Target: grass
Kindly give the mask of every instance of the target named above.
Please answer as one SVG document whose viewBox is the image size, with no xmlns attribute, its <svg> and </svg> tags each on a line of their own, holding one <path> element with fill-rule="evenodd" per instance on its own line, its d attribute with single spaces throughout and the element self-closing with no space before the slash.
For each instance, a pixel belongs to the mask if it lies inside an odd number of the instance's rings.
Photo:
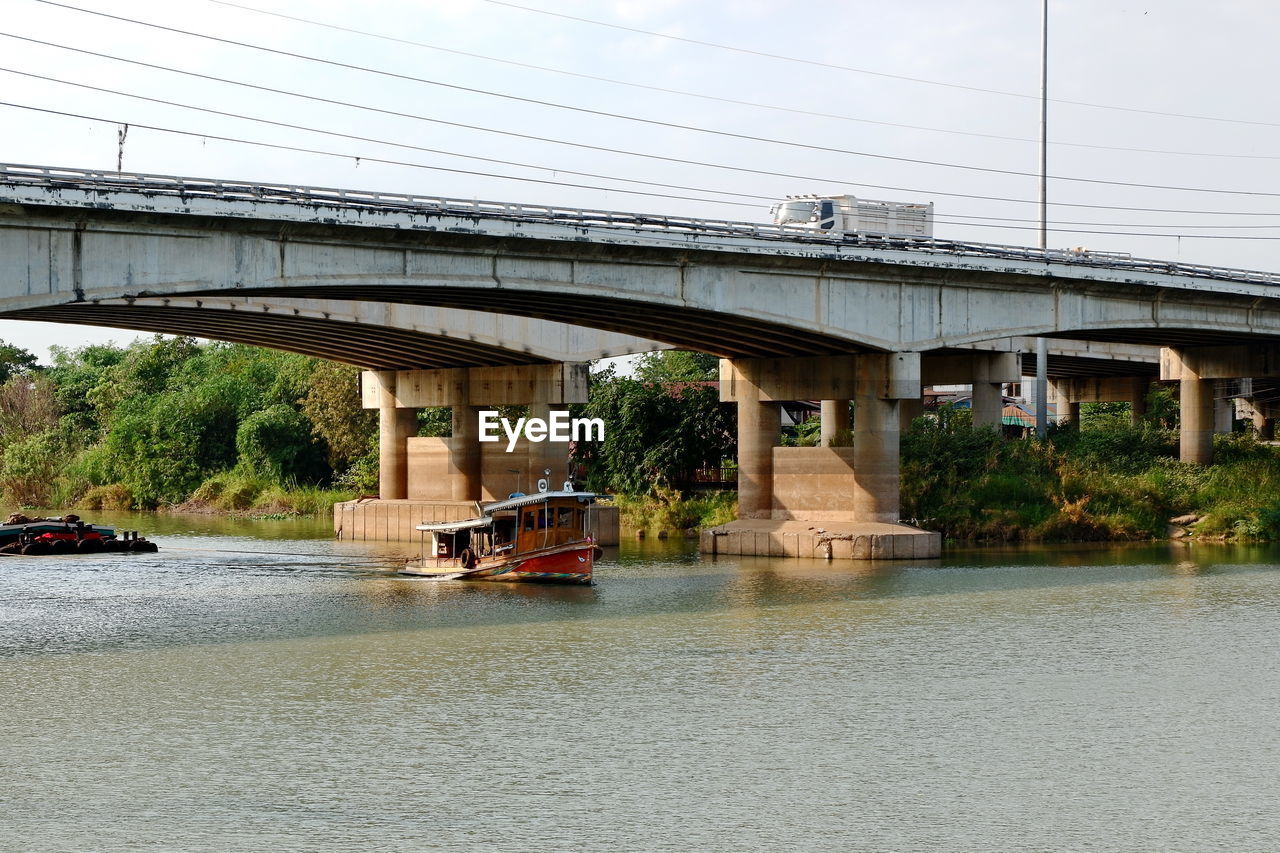
<svg viewBox="0 0 1280 853">
<path fill-rule="evenodd" d="M 206 479 L 185 502 L 174 508 L 179 511 L 196 512 L 222 512 L 252 515 L 261 518 L 283 518 L 299 516 L 331 516 L 333 504 L 355 498 L 354 491 L 295 485 L 283 486 L 267 478 L 230 471 L 218 474 Z"/>
<path fill-rule="evenodd" d="M 614 501 L 619 508 L 621 524 L 631 529 L 657 535 L 695 531 L 725 523 L 736 518 L 736 492 L 721 492 L 699 497 L 683 497 L 676 490 L 659 489 L 656 494 L 645 496 L 617 496 Z"/>
</svg>

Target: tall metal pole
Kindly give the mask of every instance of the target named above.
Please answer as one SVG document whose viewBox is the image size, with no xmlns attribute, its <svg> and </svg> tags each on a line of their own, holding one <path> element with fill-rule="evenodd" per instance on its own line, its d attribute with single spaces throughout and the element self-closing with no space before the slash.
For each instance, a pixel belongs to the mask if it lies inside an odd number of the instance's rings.
<svg viewBox="0 0 1280 853">
<path fill-rule="evenodd" d="M 1039 195 L 1040 228 L 1039 230 L 1040 248 L 1047 249 L 1047 125 L 1048 29 L 1048 0 L 1043 0 L 1042 11 L 1041 89 L 1039 170 L 1040 174 Z"/>
<path fill-rule="evenodd" d="M 1048 65 L 1048 0 L 1043 0 L 1042 9 L 1040 145 L 1039 160 L 1040 169 L 1039 198 L 1040 223 L 1039 234 L 1039 247 L 1047 250 L 1047 87 Z M 1035 391 L 1036 395 L 1036 436 L 1042 439 L 1046 436 L 1048 423 L 1047 396 L 1048 389 L 1047 370 L 1048 347 L 1046 338 L 1037 338 Z"/>
</svg>

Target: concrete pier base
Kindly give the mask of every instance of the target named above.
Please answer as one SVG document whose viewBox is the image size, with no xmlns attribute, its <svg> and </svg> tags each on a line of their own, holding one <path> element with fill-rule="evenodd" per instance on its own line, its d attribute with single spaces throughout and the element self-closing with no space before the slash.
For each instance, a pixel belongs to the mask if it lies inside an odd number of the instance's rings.
<svg viewBox="0 0 1280 853">
<path fill-rule="evenodd" d="M 941 555 L 941 533 L 927 531 L 902 523 L 783 521 L 758 519 L 744 519 L 706 530 L 701 533 L 700 548 L 703 554 L 794 557 L 835 560 L 861 559 L 872 560 L 912 560 L 935 559 Z"/>
</svg>

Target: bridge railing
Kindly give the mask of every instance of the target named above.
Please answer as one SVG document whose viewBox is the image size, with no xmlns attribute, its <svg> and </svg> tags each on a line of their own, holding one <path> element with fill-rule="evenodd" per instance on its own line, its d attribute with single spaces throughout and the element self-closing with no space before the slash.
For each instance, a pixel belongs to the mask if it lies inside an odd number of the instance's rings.
<svg viewBox="0 0 1280 853">
<path fill-rule="evenodd" d="M 1145 273 L 1180 275 L 1246 283 L 1280 284 L 1279 273 L 1133 257 L 1127 254 L 1076 249 L 1043 249 L 1013 245 L 863 233 L 818 232 L 805 227 L 600 210 L 284 184 L 241 182 L 149 174 L 10 164 L 0 164 L 0 185 L 20 185 L 89 191 L 117 191 L 236 201 L 270 201 L 427 214 L 623 228 L 681 237 L 690 243 L 698 237 L 751 239 L 837 247 L 881 249 L 931 254 L 1080 265 Z"/>
</svg>

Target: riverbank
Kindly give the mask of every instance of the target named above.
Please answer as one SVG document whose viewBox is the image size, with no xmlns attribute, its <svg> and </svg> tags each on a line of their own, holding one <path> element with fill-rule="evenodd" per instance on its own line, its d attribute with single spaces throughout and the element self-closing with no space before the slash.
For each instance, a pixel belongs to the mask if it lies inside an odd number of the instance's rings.
<svg viewBox="0 0 1280 853">
<path fill-rule="evenodd" d="M 988 430 L 941 422 L 920 423 L 903 437 L 902 516 L 955 542 L 1020 542 L 1131 541 L 1189 537 L 1221 541 L 1280 541 L 1280 448 L 1259 442 L 1246 433 L 1215 436 L 1215 465 L 1202 466 L 1177 462 L 1177 432 L 1149 423 L 1100 429 L 1057 429 L 1045 440 L 1009 441 Z"/>
<path fill-rule="evenodd" d="M 209 477 L 185 500 L 176 504 L 159 507 L 157 511 L 187 514 L 212 514 L 255 517 L 280 517 L 311 516 L 332 518 L 333 504 L 359 497 L 354 491 L 307 486 L 283 486 L 267 478 L 226 472 Z M 134 508 L 136 500 L 131 490 L 121 484 L 91 489 L 69 508 L 88 510 L 128 511 Z"/>
<path fill-rule="evenodd" d="M 1215 440 L 1216 465 L 1198 466 L 1177 461 L 1177 432 L 1152 424 L 1080 431 L 1070 428 L 1054 430 L 1047 440 L 1009 440 L 960 420 L 918 421 L 902 440 L 902 518 L 924 529 L 939 532 L 951 543 L 1040 543 L 1150 541 L 1185 538 L 1206 541 L 1263 542 L 1280 540 L 1280 448 L 1259 442 L 1246 434 L 1219 435 Z M 672 490 L 660 490 L 651 496 L 617 498 L 622 524 L 635 537 L 685 536 L 736 519 L 736 493 L 730 492 L 685 498 Z"/>
</svg>

